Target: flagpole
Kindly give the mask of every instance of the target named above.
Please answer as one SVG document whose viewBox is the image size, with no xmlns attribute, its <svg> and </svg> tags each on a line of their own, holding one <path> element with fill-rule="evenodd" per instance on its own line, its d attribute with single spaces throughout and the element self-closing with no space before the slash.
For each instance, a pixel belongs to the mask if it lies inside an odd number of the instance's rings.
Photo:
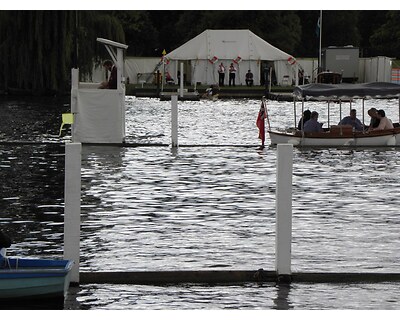
<svg viewBox="0 0 400 320">
<path fill-rule="evenodd" d="M 322 47 L 321 49 L 322 43 L 322 10 L 320 10 L 319 27 L 319 58 L 318 73 L 321 72 L 322 72 Z"/>
</svg>

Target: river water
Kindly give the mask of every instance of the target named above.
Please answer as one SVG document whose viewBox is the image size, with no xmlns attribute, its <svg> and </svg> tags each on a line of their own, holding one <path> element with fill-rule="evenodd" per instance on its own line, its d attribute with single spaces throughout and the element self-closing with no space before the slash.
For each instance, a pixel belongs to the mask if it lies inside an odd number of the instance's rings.
<svg viewBox="0 0 400 320">
<path fill-rule="evenodd" d="M 258 128 L 254 125 L 261 101 L 251 99 L 189 102 L 179 102 L 179 149 L 171 149 L 170 102 L 157 99 L 126 97 L 127 141 L 148 145 L 126 148 L 98 146 L 82 146 L 82 190 L 81 271 L 235 270 L 274 270 L 275 256 L 275 214 L 276 148 L 269 147 L 259 151 Z M 293 221 L 292 272 L 400 272 L 400 225 L 398 183 L 400 164 L 397 148 L 362 149 L 295 149 L 293 153 Z M 7 251 L 10 256 L 62 258 L 63 252 L 64 148 L 58 135 L 62 112 L 68 111 L 68 99 L 35 99 L 15 100 L 3 98 L 0 102 L 1 121 L 0 178 L 0 227 L 12 236 L 14 245 Z M 400 309 L 398 283 L 328 284 L 306 284 L 294 283 L 289 286 L 270 284 L 252 284 L 225 286 L 182 285 L 178 286 L 82 285 L 70 290 L 63 309 L 111 309 L 116 310 L 179 309 Z M 293 103 L 269 101 L 268 106 L 272 128 L 293 127 Z M 393 122 L 398 120 L 398 100 L 374 100 L 366 103 L 366 108 L 373 106 L 384 109 Z M 42 144 L 9 144 L 5 141 L 46 142 Z M 327 122 L 325 107 L 320 112 L 320 121 Z M 329 119 L 332 125 L 340 119 L 337 112 Z M 361 118 L 361 101 L 352 104 L 357 109 Z M 343 116 L 348 114 L 349 106 L 343 106 Z M 315 102 L 309 109 L 317 109 Z"/>
</svg>

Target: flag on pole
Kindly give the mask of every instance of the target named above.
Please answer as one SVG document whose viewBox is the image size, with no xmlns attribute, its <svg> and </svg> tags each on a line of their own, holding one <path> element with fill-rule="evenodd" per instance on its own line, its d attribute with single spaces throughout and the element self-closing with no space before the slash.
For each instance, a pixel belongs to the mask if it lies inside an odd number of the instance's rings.
<svg viewBox="0 0 400 320">
<path fill-rule="evenodd" d="M 266 110 L 264 105 L 264 101 L 262 101 L 261 105 L 256 122 L 256 124 L 259 129 L 259 140 L 260 138 L 262 142 L 262 146 L 264 146 L 265 138 L 265 126 Z"/>
</svg>

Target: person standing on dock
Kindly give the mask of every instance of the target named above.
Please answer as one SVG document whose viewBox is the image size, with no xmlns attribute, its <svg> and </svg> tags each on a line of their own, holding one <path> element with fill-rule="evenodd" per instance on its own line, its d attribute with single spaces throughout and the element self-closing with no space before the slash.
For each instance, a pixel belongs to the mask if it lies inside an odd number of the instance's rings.
<svg viewBox="0 0 400 320">
<path fill-rule="evenodd" d="M 219 79 L 219 87 L 224 86 L 225 72 L 225 67 L 222 62 L 221 62 L 218 69 Z"/>
<path fill-rule="evenodd" d="M 231 83 L 234 87 L 235 85 L 235 81 L 236 71 L 237 71 L 233 63 L 232 62 L 229 68 L 229 86 L 231 86 Z"/>
</svg>

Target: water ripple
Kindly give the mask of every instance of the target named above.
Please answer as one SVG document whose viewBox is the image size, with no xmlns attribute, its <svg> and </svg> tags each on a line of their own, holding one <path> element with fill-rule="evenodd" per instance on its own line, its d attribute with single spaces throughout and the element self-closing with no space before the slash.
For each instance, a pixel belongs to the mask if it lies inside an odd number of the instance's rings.
<svg viewBox="0 0 400 320">
<path fill-rule="evenodd" d="M 216 145 L 221 147 L 180 147 L 177 151 L 166 147 L 145 147 L 129 148 L 84 146 L 82 153 L 82 204 L 81 267 L 83 271 L 137 270 L 258 269 L 273 270 L 275 261 L 275 232 L 276 148 L 267 148 L 261 151 L 246 146 L 259 144 L 255 120 L 260 102 L 253 100 L 181 103 L 179 109 L 179 140 L 181 144 Z M 363 149 L 293 150 L 293 222 L 292 271 L 398 272 L 400 259 L 399 246 L 400 217 L 398 211 L 400 200 L 397 195 L 399 164 L 398 149 Z M 27 256 L 33 255 L 62 256 L 64 184 L 64 147 L 56 145 L 3 145 L 0 151 L 0 179 L 2 186 L 0 193 L 1 224 L 3 229 L 13 235 L 14 244 L 9 251 L 10 255 Z M 170 104 L 153 99 L 127 99 L 127 140 L 135 142 L 170 143 Z M 117 289 L 123 302 L 109 294 L 106 300 L 102 293 L 103 287 L 85 286 L 81 295 L 83 308 L 87 304 L 102 308 L 124 308 L 128 302 L 136 303 L 137 308 L 181 307 L 182 303 L 172 302 L 160 291 L 157 300 L 146 297 L 146 291 L 155 293 L 156 289 L 141 288 L 143 299 L 129 287 Z M 238 289 L 238 298 L 232 296 L 220 303 L 204 298 L 208 288 L 190 288 L 181 293 L 184 301 L 195 295 L 200 298 L 183 304 L 189 308 L 234 308 L 242 292 L 261 292 L 256 288 Z M 301 305 L 296 299 L 300 296 L 308 306 L 320 307 L 311 290 L 330 290 L 321 285 L 310 288 L 299 287 L 293 290 L 286 306 Z M 294 106 L 290 103 L 271 103 L 269 107 L 274 125 L 285 127 L 294 121 L 288 116 Z M 277 292 L 272 286 L 264 294 L 273 298 L 264 306 L 249 301 L 248 306 L 273 308 Z M 34 140 L 46 140 L 50 133 L 58 130 L 58 121 L 53 122 L 50 129 L 35 133 Z M 13 124 L 2 131 L 26 139 L 25 123 L 20 133 Z M 393 119 L 399 104 L 390 101 L 382 106 Z M 2 104 L 5 113 L 18 110 L 15 106 Z M 352 308 L 351 303 L 342 299 L 338 303 Z M 182 288 L 171 288 L 176 298 Z M 337 291 L 350 289 L 337 288 L 332 298 L 338 299 Z"/>
</svg>

